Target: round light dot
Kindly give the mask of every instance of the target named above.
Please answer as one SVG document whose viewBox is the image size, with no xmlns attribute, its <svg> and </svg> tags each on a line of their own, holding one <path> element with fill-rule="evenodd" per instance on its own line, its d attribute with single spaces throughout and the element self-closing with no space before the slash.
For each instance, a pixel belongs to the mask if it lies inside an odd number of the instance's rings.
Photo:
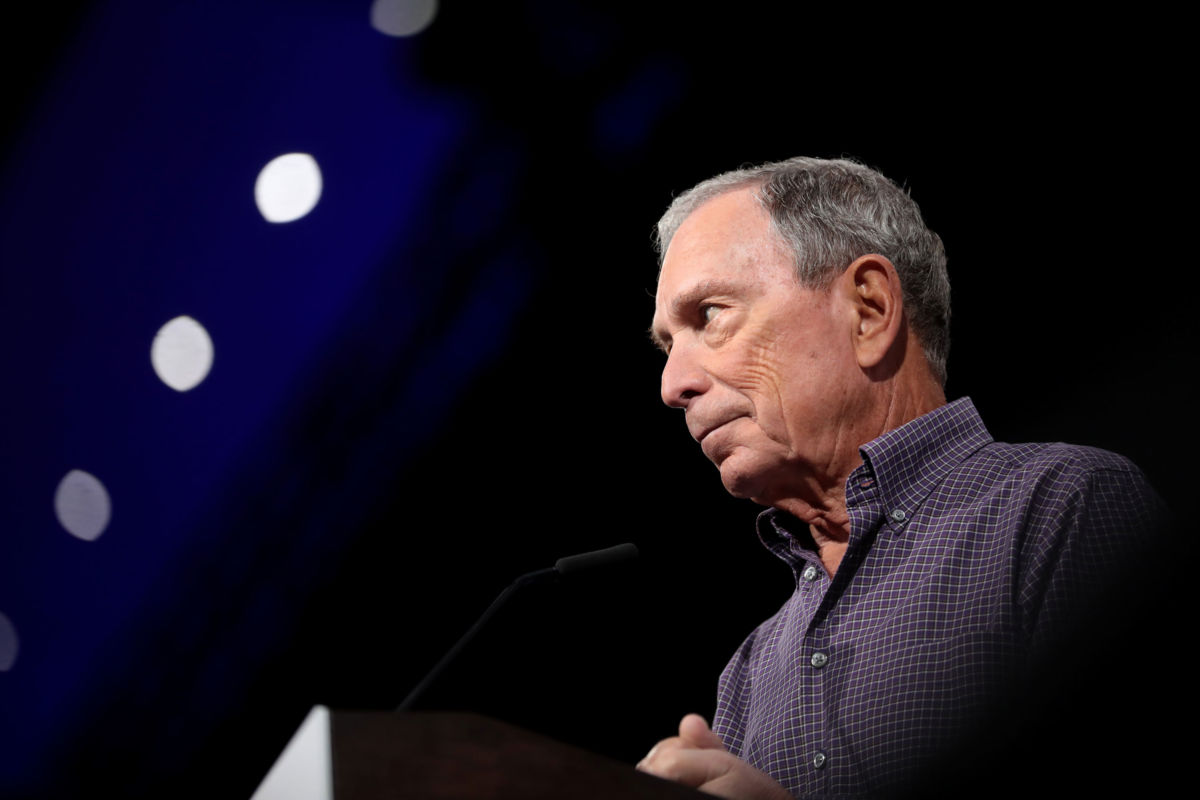
<svg viewBox="0 0 1200 800">
<path fill-rule="evenodd" d="M 374 0 L 370 13 L 371 25 L 380 32 L 390 36 L 399 37 L 411 36 L 421 32 L 432 23 L 437 11 L 437 0 Z"/>
<path fill-rule="evenodd" d="M 156 374 L 165 384 L 180 392 L 191 390 L 204 380 L 211 369 L 214 358 L 213 343 L 206 330 L 193 317 L 181 316 L 168 321 L 156 334 L 151 347 L 151 362 Z"/>
<path fill-rule="evenodd" d="M 111 503 L 107 490 L 96 477 L 82 470 L 71 470 L 59 483 L 54 499 L 55 514 L 61 525 L 72 535 L 80 539 L 90 541 L 97 539 L 105 530 L 111 517 Z"/>
<path fill-rule="evenodd" d="M 289 153 L 274 158 L 261 169 L 255 184 L 255 201 L 260 212 L 267 221 L 275 223 L 291 222 L 307 215 L 316 206 L 322 191 L 322 177 L 319 166 L 313 157 L 306 153 Z"/>
<path fill-rule="evenodd" d="M 19 643 L 15 627 L 12 623 L 4 614 L 0 613 L 0 673 L 10 670 L 15 663 L 19 649 Z"/>
</svg>

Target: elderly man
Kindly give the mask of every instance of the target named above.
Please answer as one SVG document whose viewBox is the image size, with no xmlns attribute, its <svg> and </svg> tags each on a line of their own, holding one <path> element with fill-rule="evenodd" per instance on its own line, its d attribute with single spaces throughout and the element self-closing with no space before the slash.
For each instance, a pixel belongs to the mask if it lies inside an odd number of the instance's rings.
<svg viewBox="0 0 1200 800">
<path fill-rule="evenodd" d="M 758 519 L 758 536 L 795 573 L 796 591 L 781 609 L 748 637 L 721 675 L 713 729 L 696 714 L 683 718 L 678 736 L 658 743 L 638 768 L 723 796 L 854 795 L 896 791 L 994 702 L 999 692 L 1066 630 L 1108 568 L 1154 527 L 1161 505 L 1135 466 L 1110 452 L 1060 444 L 1003 444 L 992 440 L 969 398 L 947 404 L 944 394 L 950 308 L 943 247 L 907 194 L 883 176 L 852 161 L 799 158 L 719 175 L 678 197 L 659 223 L 661 266 L 651 335 L 666 354 L 661 386 L 663 402 L 684 411 L 688 430 L 717 469 L 727 491 L 769 507 Z"/>
</svg>

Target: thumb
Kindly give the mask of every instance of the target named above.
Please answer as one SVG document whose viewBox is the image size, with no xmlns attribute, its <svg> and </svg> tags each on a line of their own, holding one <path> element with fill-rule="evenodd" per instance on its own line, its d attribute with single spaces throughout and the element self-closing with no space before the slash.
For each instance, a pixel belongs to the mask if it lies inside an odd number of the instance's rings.
<svg viewBox="0 0 1200 800">
<path fill-rule="evenodd" d="M 680 721 L 679 734 L 684 743 L 689 746 L 702 749 L 712 749 L 725 750 L 723 742 L 710 728 L 705 718 L 697 714 L 688 714 Z"/>
</svg>

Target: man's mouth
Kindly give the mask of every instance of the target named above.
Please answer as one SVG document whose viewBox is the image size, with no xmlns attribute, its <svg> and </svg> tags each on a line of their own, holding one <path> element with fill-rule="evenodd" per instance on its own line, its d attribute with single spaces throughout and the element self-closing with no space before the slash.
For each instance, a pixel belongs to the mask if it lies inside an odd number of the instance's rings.
<svg viewBox="0 0 1200 800">
<path fill-rule="evenodd" d="M 719 422 L 702 429 L 700 433 L 695 438 L 696 442 L 701 442 L 711 434 L 722 427 L 737 419 L 737 417 L 733 417 Z"/>
</svg>

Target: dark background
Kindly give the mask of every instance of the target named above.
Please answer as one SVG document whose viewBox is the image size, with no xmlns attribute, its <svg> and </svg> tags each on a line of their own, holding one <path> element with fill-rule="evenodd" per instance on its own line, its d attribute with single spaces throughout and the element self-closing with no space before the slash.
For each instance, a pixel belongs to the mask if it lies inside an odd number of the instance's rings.
<svg viewBox="0 0 1200 800">
<path fill-rule="evenodd" d="M 656 271 L 650 231 L 672 195 L 721 170 L 792 155 L 853 156 L 906 185 L 946 244 L 955 299 L 948 396 L 970 395 L 998 440 L 1067 440 L 1116 450 L 1134 458 L 1177 511 L 1189 503 L 1184 457 L 1192 442 L 1191 162 L 1181 107 L 1189 104 L 1169 19 L 1048 18 L 995 11 L 928 21 L 755 5 L 574 3 L 444 4 L 428 31 L 393 40 L 370 29 L 367 2 L 157 4 L 131 1 L 38 6 L 7 30 L 0 184 L 0 352 L 5 367 L 0 609 L 20 633 L 19 659 L 0 679 L 0 795 L 116 792 L 248 796 L 310 707 L 392 708 L 513 577 L 573 553 L 633 540 L 643 556 L 629 573 L 521 594 L 423 700 L 422 707 L 475 710 L 632 763 L 691 710 L 711 714 L 716 679 L 729 654 L 790 592 L 790 573 L 762 550 L 753 533 L 754 506 L 725 496 L 716 474 L 657 391 L 661 358 L 646 340 Z M 311 215 L 283 226 L 264 223 L 250 199 L 255 174 L 272 156 L 294 150 L 314 153 L 327 187 Z M 186 312 L 207 325 L 218 355 L 211 376 L 185 395 L 162 386 L 145 356 L 158 325 Z M 57 481 L 73 467 L 97 473 L 113 497 L 113 522 L 96 542 L 76 541 L 56 524 L 51 501 Z M 1130 599 L 1147 598 L 1167 565 L 1153 553 L 1131 569 Z"/>
</svg>

